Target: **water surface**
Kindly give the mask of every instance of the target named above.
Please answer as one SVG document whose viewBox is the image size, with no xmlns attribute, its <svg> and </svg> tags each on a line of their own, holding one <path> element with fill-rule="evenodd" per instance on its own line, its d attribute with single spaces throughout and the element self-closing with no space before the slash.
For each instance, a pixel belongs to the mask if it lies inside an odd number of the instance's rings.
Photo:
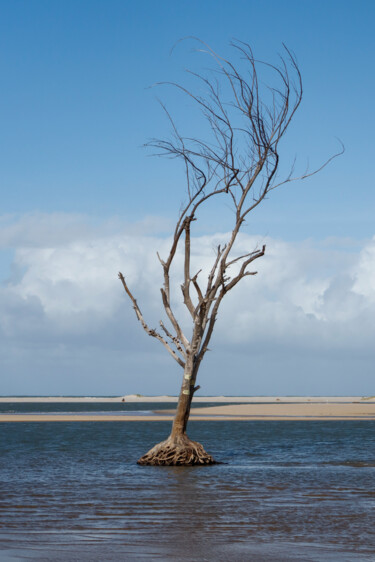
<svg viewBox="0 0 375 562">
<path fill-rule="evenodd" d="M 156 410 L 175 410 L 177 402 L 78 402 L 4 402 L 0 402 L 0 414 L 63 414 L 68 414 L 117 415 L 150 414 Z M 193 403 L 191 408 L 211 406 L 217 406 L 218 402 L 209 402 L 205 403 Z M 230 402 L 226 402 L 219 405 L 226 405 L 231 404 Z"/>
<path fill-rule="evenodd" d="M 78 422 L 0 423 L 0 560 L 93 560 L 247 561 L 296 560 L 332 561 L 375 560 L 375 421 L 195 421 L 190 424 L 190 436 L 203 443 L 208 451 L 225 464 L 208 467 L 139 467 L 135 461 L 154 444 L 168 436 L 170 422 Z"/>
</svg>

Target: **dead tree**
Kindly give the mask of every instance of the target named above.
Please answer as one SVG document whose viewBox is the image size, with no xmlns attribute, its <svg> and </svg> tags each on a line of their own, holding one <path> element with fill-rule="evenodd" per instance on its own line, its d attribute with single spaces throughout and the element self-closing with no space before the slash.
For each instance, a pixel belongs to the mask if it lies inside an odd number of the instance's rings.
<svg viewBox="0 0 375 562">
<path fill-rule="evenodd" d="M 275 188 L 283 184 L 315 174 L 337 155 L 333 156 L 317 170 L 294 177 L 292 165 L 290 173 L 282 178 L 278 177 L 280 153 L 279 146 L 302 99 L 302 80 L 295 56 L 284 46 L 277 65 L 256 61 L 249 45 L 238 41 L 232 44 L 240 60 L 239 66 L 219 56 L 201 41 L 200 46 L 214 61 L 217 68 L 208 76 L 192 73 L 206 93 L 199 95 L 179 84 L 168 83 L 195 103 L 200 109 L 211 136 L 207 138 L 188 138 L 181 135 L 164 106 L 173 130 L 173 140 L 153 140 L 149 145 L 157 149 L 158 153 L 178 158 L 183 162 L 186 175 L 187 200 L 178 217 L 169 253 L 166 257 L 158 256 L 163 271 L 164 281 L 161 291 L 162 304 L 168 320 L 168 326 L 160 320 L 160 331 L 149 327 L 132 292 L 129 288 L 122 273 L 119 277 L 135 311 L 137 317 L 147 334 L 160 341 L 183 370 L 182 384 L 171 433 L 168 439 L 153 448 L 137 462 L 143 465 L 178 465 L 211 464 L 215 462 L 199 443 L 191 441 L 186 433 L 193 395 L 199 387 L 196 383 L 198 371 L 212 336 L 222 300 L 243 278 L 257 274 L 253 269 L 254 262 L 265 254 L 265 246 L 253 249 L 239 256 L 235 249 L 236 239 L 248 216 L 267 196 Z M 204 280 L 200 272 L 191 272 L 191 231 L 201 209 L 220 197 L 227 199 L 233 209 L 233 227 L 226 243 L 217 247 L 210 270 Z M 182 330 L 171 301 L 171 269 L 175 262 L 176 252 L 181 245 L 184 255 L 181 290 L 183 302 L 191 319 L 192 333 L 190 340 Z M 263 69 L 273 77 L 272 87 L 262 85 L 259 72 Z"/>
</svg>

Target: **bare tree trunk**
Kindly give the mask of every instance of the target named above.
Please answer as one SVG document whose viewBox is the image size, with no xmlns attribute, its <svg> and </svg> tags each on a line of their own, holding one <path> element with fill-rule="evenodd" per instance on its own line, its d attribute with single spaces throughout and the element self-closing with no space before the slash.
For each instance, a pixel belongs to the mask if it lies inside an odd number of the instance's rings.
<svg viewBox="0 0 375 562">
<path fill-rule="evenodd" d="M 158 444 L 139 459 L 138 464 L 145 465 L 202 465 L 215 464 L 214 459 L 206 452 L 201 444 L 193 441 L 187 436 L 186 432 L 194 391 L 199 387 L 194 387 L 198 368 L 193 359 L 189 358 L 186 363 L 184 371 L 183 380 L 171 433 L 168 439 Z"/>
<path fill-rule="evenodd" d="M 194 371 L 194 361 L 189 357 L 185 366 L 182 384 L 181 388 L 175 416 L 172 428 L 171 436 L 172 438 L 186 434 L 186 430 L 190 412 L 191 404 L 194 392 L 194 387 L 195 379 L 193 371 Z"/>
</svg>

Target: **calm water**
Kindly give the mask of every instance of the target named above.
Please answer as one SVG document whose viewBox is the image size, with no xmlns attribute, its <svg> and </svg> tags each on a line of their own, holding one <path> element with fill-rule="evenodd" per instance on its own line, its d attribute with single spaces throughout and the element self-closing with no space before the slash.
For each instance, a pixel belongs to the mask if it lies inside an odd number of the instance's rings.
<svg viewBox="0 0 375 562">
<path fill-rule="evenodd" d="M 190 423 L 190 435 L 204 444 L 207 450 L 226 464 L 194 468 L 138 467 L 135 462 L 148 448 L 168 435 L 170 422 L 94 422 L 16 423 L 0 424 L 0 560 L 83 561 L 165 561 L 350 561 L 375 560 L 375 421 L 282 421 L 233 421 L 229 422 L 205 421 Z"/>
<path fill-rule="evenodd" d="M 94 403 L 86 402 L 59 403 L 59 402 L 46 403 L 20 402 L 0 402 L 0 414 L 37 414 L 41 413 L 48 414 L 56 413 L 60 414 L 64 413 L 85 414 L 118 414 L 151 413 L 155 410 L 174 410 L 176 407 L 176 402 L 127 402 L 129 403 L 115 402 L 111 403 L 99 402 Z M 217 402 L 198 403 L 192 403 L 192 407 L 218 406 Z M 230 402 L 226 402 L 219 405 L 225 405 L 230 404 Z"/>
</svg>

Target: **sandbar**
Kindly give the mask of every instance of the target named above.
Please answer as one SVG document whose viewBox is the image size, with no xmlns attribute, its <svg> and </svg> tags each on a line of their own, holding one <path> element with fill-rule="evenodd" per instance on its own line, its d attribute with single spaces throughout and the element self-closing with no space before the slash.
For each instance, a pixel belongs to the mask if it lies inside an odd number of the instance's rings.
<svg viewBox="0 0 375 562">
<path fill-rule="evenodd" d="M 258 397 L 258 401 L 253 397 L 223 397 L 222 402 L 227 402 L 231 405 L 223 405 L 191 408 L 190 421 L 221 421 L 274 420 L 375 420 L 375 398 L 348 397 Z M 8 413 L 0 414 L 0 422 L 19 422 L 66 421 L 73 422 L 114 421 L 118 422 L 163 421 L 172 421 L 174 413 L 174 409 L 154 411 L 150 414 L 118 412 L 114 415 L 110 413 L 62 413 L 12 414 Z M 206 402 L 220 402 L 219 397 L 203 397 Z M 164 397 L 154 397 L 147 401 L 164 402 Z M 144 402 L 140 398 L 138 402 Z"/>
</svg>

